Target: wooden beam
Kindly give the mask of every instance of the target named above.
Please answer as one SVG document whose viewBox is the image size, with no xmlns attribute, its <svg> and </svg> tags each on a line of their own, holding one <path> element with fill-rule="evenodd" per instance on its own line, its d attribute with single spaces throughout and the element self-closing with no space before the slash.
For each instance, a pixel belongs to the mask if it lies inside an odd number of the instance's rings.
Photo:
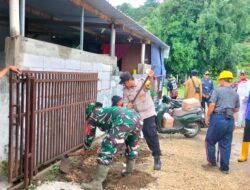
<svg viewBox="0 0 250 190">
<path fill-rule="evenodd" d="M 50 19 L 51 20 L 55 18 L 51 15 L 43 11 L 41 11 L 27 4 L 26 3 L 26 8 L 27 12 L 28 12 L 34 15 L 39 16 L 46 19 Z"/>
<path fill-rule="evenodd" d="M 29 12 L 33 14 L 34 15 L 39 16 L 43 18 L 49 19 L 53 19 L 54 17 L 51 15 L 43 11 L 41 11 L 27 4 L 26 4 L 25 8 L 27 12 Z M 9 0 L 0 0 L 1 1 L 5 3 L 5 4 L 9 4 Z"/>
<path fill-rule="evenodd" d="M 32 23 L 28 25 L 30 25 L 30 28 L 28 32 L 31 32 L 43 34 L 61 34 L 65 33 L 66 34 L 70 34 L 79 36 L 79 32 L 68 31 L 64 30 L 59 32 L 58 31 L 54 31 L 50 29 L 46 29 L 48 28 L 41 26 L 43 25 L 37 25 L 33 23 L 32 25 Z M 106 38 L 100 35 L 98 35 L 93 31 L 90 29 L 85 29 L 84 31 L 89 34 L 99 38 L 102 39 L 106 40 Z M 79 26 L 78 28 L 76 27 L 71 27 L 74 29 L 79 30 Z"/>
<path fill-rule="evenodd" d="M 115 28 L 122 28 L 122 30 L 130 35 L 139 39 L 144 43 L 150 44 L 151 40 L 130 29 L 123 24 L 115 21 L 115 19 L 108 16 L 103 13 L 99 10 L 95 8 L 94 7 L 83 0 L 70 0 L 72 3 L 84 9 L 95 16 L 107 22 L 108 24 L 101 24 L 95 23 L 97 24 L 90 23 L 86 23 L 85 26 L 87 27 L 104 28 L 109 28 L 112 26 L 108 25 L 114 23 L 115 23 Z M 66 25 L 79 26 L 80 23 L 68 21 L 64 21 L 61 19 L 55 17 L 43 11 L 41 11 L 29 5 L 26 5 L 26 10 L 34 15 L 41 17 L 50 21 L 44 21 L 46 22 L 57 23 L 57 24 L 61 23 Z M 0 0 L 1 1 L 9 4 L 9 0 Z M 40 22 L 45 22 L 41 20 L 40 20 Z"/>
<path fill-rule="evenodd" d="M 29 23 L 36 24 L 55 24 L 67 26 L 80 26 L 80 24 L 79 22 L 71 21 L 58 20 L 48 19 L 30 18 L 26 18 L 26 19 Z M 111 27 L 111 25 L 110 24 L 102 23 L 98 23 L 86 22 L 84 23 L 85 27 L 92 28 L 96 28 L 103 29 L 101 28 L 110 29 Z M 9 17 L 5 15 L 0 14 L 0 21 L 4 21 L 9 22 Z M 115 28 L 121 28 L 121 25 L 115 25 Z"/>
<path fill-rule="evenodd" d="M 85 32 L 94 36 L 101 39 L 107 40 L 107 38 L 103 35 L 99 34 L 101 33 L 96 33 L 96 32 L 89 28 L 84 28 L 84 32 Z M 79 25 L 78 27 L 72 26 L 71 28 L 78 30 L 80 30 L 80 29 Z"/>
<path fill-rule="evenodd" d="M 116 22 L 115 18 L 112 18 L 106 15 L 99 10 L 90 5 L 86 2 L 83 0 L 70 0 L 72 3 L 84 9 L 90 13 L 109 23 L 111 24 L 114 23 L 117 25 L 122 26 L 124 32 L 128 33 L 133 36 L 142 40 L 148 41 L 150 39 L 147 39 L 141 35 L 135 32 L 122 24 L 118 22 Z"/>
<path fill-rule="evenodd" d="M 111 24 L 112 22 L 113 24 L 113 19 L 110 17 L 104 14 L 99 10 L 98 10 L 89 4 L 84 1 L 80 0 L 70 0 L 72 3 L 84 9 L 90 13 L 98 17 L 107 22 Z"/>
<path fill-rule="evenodd" d="M 123 28 L 122 28 L 124 32 L 128 33 L 128 34 L 137 38 L 140 39 L 142 43 L 150 44 L 151 42 L 149 38 L 145 38 L 138 34 L 132 30 L 124 26 Z"/>
</svg>

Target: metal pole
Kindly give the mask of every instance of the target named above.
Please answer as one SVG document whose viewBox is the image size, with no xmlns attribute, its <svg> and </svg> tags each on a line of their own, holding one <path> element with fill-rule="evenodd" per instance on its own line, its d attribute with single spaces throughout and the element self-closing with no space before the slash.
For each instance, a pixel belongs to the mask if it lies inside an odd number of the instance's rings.
<svg viewBox="0 0 250 190">
<path fill-rule="evenodd" d="M 19 35 L 20 35 L 20 28 L 19 11 L 19 0 L 10 0 L 9 3 L 9 9 L 10 25 L 10 36 L 13 37 Z"/>
<path fill-rule="evenodd" d="M 25 4 L 26 1 L 25 0 L 21 0 L 21 5 L 20 9 L 21 13 L 21 34 L 24 38 L 25 34 L 25 6 L 26 2 Z"/>
<path fill-rule="evenodd" d="M 81 31 L 80 36 L 80 50 L 83 50 L 84 42 L 84 10 L 82 7 L 81 21 L 81 29 L 80 33 Z"/>
<path fill-rule="evenodd" d="M 145 43 L 143 43 L 141 49 L 141 64 L 144 64 L 145 62 Z"/>
<path fill-rule="evenodd" d="M 111 30 L 111 45 L 110 43 L 111 47 L 110 50 L 111 48 L 110 54 L 111 56 L 115 56 L 115 45 L 116 41 L 115 43 L 116 37 L 115 25 L 113 24 L 112 23 Z"/>
</svg>

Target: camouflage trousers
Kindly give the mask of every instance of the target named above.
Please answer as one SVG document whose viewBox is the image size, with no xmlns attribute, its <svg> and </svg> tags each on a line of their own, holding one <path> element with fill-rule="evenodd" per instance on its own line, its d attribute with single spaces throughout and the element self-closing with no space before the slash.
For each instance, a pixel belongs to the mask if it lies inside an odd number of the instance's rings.
<svg viewBox="0 0 250 190">
<path fill-rule="evenodd" d="M 104 139 L 101 146 L 100 152 L 98 153 L 97 162 L 100 164 L 106 165 L 110 165 L 113 159 L 113 158 L 119 150 L 121 150 L 126 144 L 125 156 L 129 159 L 134 159 L 137 157 L 139 149 L 139 138 L 141 129 L 137 128 L 133 126 L 125 125 L 120 125 L 113 128 L 109 131 L 107 135 Z"/>
</svg>

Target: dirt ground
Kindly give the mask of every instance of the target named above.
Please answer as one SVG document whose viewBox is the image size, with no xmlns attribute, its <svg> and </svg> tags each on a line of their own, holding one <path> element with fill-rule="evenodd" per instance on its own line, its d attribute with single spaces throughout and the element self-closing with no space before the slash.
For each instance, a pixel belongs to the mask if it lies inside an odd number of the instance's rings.
<svg viewBox="0 0 250 190">
<path fill-rule="evenodd" d="M 161 145 L 163 153 L 162 160 L 163 164 L 162 171 L 158 172 L 153 172 L 152 176 L 158 179 L 153 183 L 149 184 L 146 189 L 149 190 L 154 190 L 169 189 L 174 190 L 178 189 L 191 190 L 195 190 L 199 189 L 206 190 L 226 190 L 239 190 L 237 189 L 246 190 L 250 190 L 250 166 L 249 161 L 244 163 L 237 163 L 237 157 L 239 156 L 241 149 L 241 144 L 243 129 L 236 129 L 234 132 L 234 136 L 232 146 L 232 150 L 230 164 L 230 172 L 228 175 L 220 172 L 219 169 L 211 171 L 204 171 L 200 164 L 206 164 L 206 159 L 204 146 L 204 142 L 206 131 L 206 129 L 202 129 L 201 133 L 193 139 L 184 138 L 180 135 L 174 135 L 171 140 L 168 135 L 161 139 Z M 150 168 L 149 167 L 147 171 L 150 172 Z"/>
<path fill-rule="evenodd" d="M 167 189 L 174 190 L 180 189 L 185 190 L 195 190 L 199 189 L 206 190 L 226 190 L 235 190 L 239 189 L 244 190 L 249 190 L 250 178 L 250 166 L 249 161 L 244 163 L 238 163 L 237 158 L 240 152 L 243 129 L 236 129 L 234 135 L 230 165 L 230 171 L 229 175 L 221 173 L 218 169 L 210 171 L 206 171 L 200 166 L 206 163 L 206 159 L 204 145 L 204 140 L 206 132 L 206 129 L 202 129 L 201 133 L 193 139 L 188 139 L 181 135 L 161 135 L 160 140 L 162 152 L 162 171 L 153 171 L 153 160 L 148 149 L 143 141 L 139 159 L 137 162 L 136 169 L 133 176 L 125 178 L 121 177 L 121 172 L 124 167 L 123 161 L 126 159 L 120 155 L 116 158 L 111 168 L 107 179 L 104 184 L 105 190 L 119 190 L 123 189 L 128 190 L 163 190 Z M 61 174 L 58 178 L 59 181 L 75 182 L 77 185 L 82 181 L 87 182 L 91 180 L 91 177 L 96 164 L 95 161 L 95 154 L 82 157 L 76 157 L 72 159 L 72 168 L 70 174 Z"/>
<path fill-rule="evenodd" d="M 157 179 L 149 174 L 140 169 L 143 168 L 148 167 L 148 161 L 147 159 L 150 155 L 150 151 L 146 149 L 145 144 L 140 152 L 140 157 L 137 161 L 137 167 L 135 171 L 133 176 L 126 177 L 126 178 L 122 177 L 121 173 L 125 166 L 125 157 L 120 154 L 114 159 L 114 162 L 110 168 L 107 179 L 104 183 L 104 189 L 111 190 L 125 190 L 123 189 L 132 190 L 138 190 L 146 187 L 149 183 L 153 182 Z M 92 175 L 96 165 L 96 154 L 92 154 L 90 155 L 86 155 L 79 157 L 71 158 L 72 168 L 68 174 L 62 174 L 58 177 L 59 180 L 71 182 L 80 183 L 83 181 L 88 183 L 92 179 Z"/>
</svg>

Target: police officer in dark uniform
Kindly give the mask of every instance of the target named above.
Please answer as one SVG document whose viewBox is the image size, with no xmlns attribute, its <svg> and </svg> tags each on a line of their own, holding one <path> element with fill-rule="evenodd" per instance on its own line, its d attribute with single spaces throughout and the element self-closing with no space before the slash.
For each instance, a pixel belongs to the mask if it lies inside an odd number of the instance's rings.
<svg viewBox="0 0 250 190">
<path fill-rule="evenodd" d="M 216 150 L 215 146 L 217 142 L 219 145 L 220 155 L 220 169 L 223 173 L 228 174 L 229 172 L 229 162 L 231 150 L 231 146 L 233 134 L 234 124 L 234 120 L 233 113 L 239 111 L 239 97 L 237 93 L 232 89 L 231 85 L 233 78 L 233 74 L 229 71 L 222 71 L 219 76 L 218 79 L 220 86 L 215 89 L 211 97 L 206 119 L 206 124 L 209 125 L 206 136 L 206 149 L 208 164 L 202 166 L 206 169 L 212 168 L 216 168 L 216 161 L 215 150 Z"/>
<path fill-rule="evenodd" d="M 206 105 L 207 103 L 207 107 L 208 106 L 210 102 L 210 98 L 214 88 L 213 83 L 213 82 L 209 77 L 210 74 L 207 70 L 204 74 L 204 77 L 201 82 L 202 82 L 202 100 L 201 104 L 205 111 Z"/>
<path fill-rule="evenodd" d="M 155 120 L 156 120 L 156 113 L 153 101 L 148 88 L 146 84 L 141 91 L 140 90 L 142 86 L 144 83 L 145 78 L 138 79 L 134 79 L 132 75 L 128 72 L 123 72 L 120 76 L 121 81 L 119 82 L 124 86 L 123 91 L 123 95 L 124 105 L 131 109 L 132 108 L 134 108 L 140 115 L 143 120 L 143 127 L 142 131 L 145 139 L 149 148 L 151 151 L 154 158 L 154 170 L 161 170 L 161 159 L 160 161 L 161 152 L 158 134 L 157 132 L 157 128 Z M 154 74 L 153 70 L 149 70 L 149 71 L 148 75 L 150 79 L 153 79 L 154 75 Z M 140 92 L 134 102 L 132 102 L 133 100 L 136 96 L 138 92 L 139 90 Z M 153 80 L 151 81 L 154 82 Z"/>
</svg>

